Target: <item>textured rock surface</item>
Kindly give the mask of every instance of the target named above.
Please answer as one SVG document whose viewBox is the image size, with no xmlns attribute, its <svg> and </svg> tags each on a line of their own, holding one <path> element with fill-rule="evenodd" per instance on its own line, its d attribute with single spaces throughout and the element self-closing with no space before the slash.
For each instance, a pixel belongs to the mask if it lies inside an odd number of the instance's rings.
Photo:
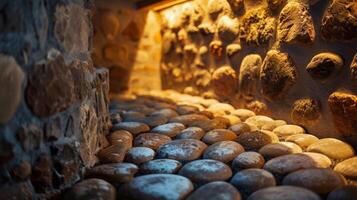
<svg viewBox="0 0 357 200">
<path fill-rule="evenodd" d="M 321 34 L 324 39 L 330 41 L 351 41 L 357 38 L 356 32 L 357 28 L 356 9 L 356 2 L 347 0 L 333 0 L 326 10 L 322 20 L 321 30 Z"/>
<path fill-rule="evenodd" d="M 243 133 L 237 137 L 236 141 L 241 144 L 244 148 L 244 149 L 249 150 L 257 151 L 262 147 L 266 145 L 271 143 L 275 143 L 279 141 L 279 140 L 275 134 L 267 131 L 252 131 L 254 132 L 249 132 Z"/>
<path fill-rule="evenodd" d="M 323 81 L 332 76 L 338 74 L 341 70 L 344 64 L 344 62 L 342 58 L 338 55 L 333 53 L 322 53 L 315 55 L 307 66 L 306 68 L 307 72 L 311 75 L 312 78 Z"/>
<path fill-rule="evenodd" d="M 295 68 L 295 65 L 292 60 L 287 53 L 283 53 L 275 50 L 270 50 L 267 54 L 263 62 L 260 77 L 262 92 L 267 98 L 272 99 L 279 99 L 286 96 L 290 89 L 296 82 L 297 76 L 297 72 Z"/>
<path fill-rule="evenodd" d="M 301 3 L 295 2 L 288 2 L 282 10 L 279 16 L 277 30 L 277 39 L 283 43 L 292 44 L 310 44 L 314 42 L 315 38 L 315 30 L 311 15 L 309 14 L 307 6 Z"/>
<path fill-rule="evenodd" d="M 257 54 L 250 54 L 245 57 L 242 61 L 240 68 L 239 79 L 239 85 L 240 93 L 249 98 L 253 98 L 255 94 L 257 91 L 260 74 L 260 70 L 262 62 L 262 61 L 261 57 Z"/>
<path fill-rule="evenodd" d="M 223 141 L 221 142 L 217 142 L 208 147 L 205 151 L 203 155 L 203 158 L 217 160 L 222 162 L 227 163 L 231 161 L 236 157 L 243 152 L 244 152 L 244 148 L 239 144 L 233 141 Z"/>
<path fill-rule="evenodd" d="M 173 174 L 177 173 L 180 168 L 181 168 L 182 164 L 178 161 L 170 159 L 155 159 L 142 164 L 141 166 L 140 164 L 140 173 L 145 174 Z"/>
<path fill-rule="evenodd" d="M 133 179 L 135 174 L 137 173 L 139 169 L 135 164 L 129 163 L 116 163 L 112 164 L 108 164 L 100 165 L 90 169 L 86 170 L 85 175 L 86 178 L 96 178 L 103 179 L 114 184 L 119 182 L 120 183 L 125 183 L 129 182 Z"/>
<path fill-rule="evenodd" d="M 162 145 L 167 143 L 171 141 L 171 138 L 165 135 L 160 134 L 156 133 L 142 133 L 137 136 L 134 141 L 134 146 L 143 147 L 147 147 L 155 150 L 159 148 Z"/>
<path fill-rule="evenodd" d="M 263 156 L 258 153 L 254 152 L 250 151 L 252 152 L 244 152 L 240 154 L 233 160 L 232 165 L 233 170 L 238 171 L 243 169 L 256 168 L 262 168 L 264 165 L 265 161 L 263 157 Z"/>
<path fill-rule="evenodd" d="M 291 115 L 291 119 L 297 124 L 306 125 L 312 125 L 318 122 L 318 121 L 321 116 L 321 106 L 319 102 L 317 100 L 313 99 L 299 99 L 294 102 L 294 103 L 292 107 Z"/>
<path fill-rule="evenodd" d="M 218 31 L 218 36 L 219 34 L 220 39 L 227 41 L 231 41 L 235 39 L 237 36 L 239 32 L 239 26 L 238 21 L 237 19 L 233 19 L 227 16 L 222 16 L 218 21 L 217 27 Z"/>
<path fill-rule="evenodd" d="M 223 66 L 214 71 L 214 72 L 212 76 L 211 84 L 213 85 L 214 90 L 217 95 L 226 96 L 233 95 L 236 93 L 238 85 L 238 78 L 236 73 L 234 69 L 229 66 Z"/>
</svg>

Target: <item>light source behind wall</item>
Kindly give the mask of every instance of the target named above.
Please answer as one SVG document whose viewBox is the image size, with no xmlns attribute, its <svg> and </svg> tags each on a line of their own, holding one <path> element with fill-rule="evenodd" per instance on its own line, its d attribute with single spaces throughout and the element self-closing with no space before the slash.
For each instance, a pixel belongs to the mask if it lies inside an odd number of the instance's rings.
<svg viewBox="0 0 357 200">
<path fill-rule="evenodd" d="M 150 9 L 155 11 L 159 11 L 173 6 L 179 4 L 189 1 L 190 0 L 139 0 L 135 2 L 136 6 L 140 9 Z"/>
</svg>

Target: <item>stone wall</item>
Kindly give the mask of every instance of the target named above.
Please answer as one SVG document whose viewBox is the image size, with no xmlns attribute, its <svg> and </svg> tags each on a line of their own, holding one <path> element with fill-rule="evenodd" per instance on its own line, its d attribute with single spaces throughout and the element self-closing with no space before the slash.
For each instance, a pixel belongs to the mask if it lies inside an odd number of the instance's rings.
<svg viewBox="0 0 357 200">
<path fill-rule="evenodd" d="M 168 9 L 161 12 L 162 43 L 161 76 L 164 89 L 175 89 L 182 92 L 209 97 L 214 97 L 231 103 L 238 107 L 245 107 L 253 110 L 259 114 L 267 114 L 273 117 L 286 120 L 290 123 L 301 125 L 311 133 L 321 137 L 341 137 L 357 145 L 357 128 L 356 124 L 357 108 L 356 66 L 357 12 L 357 2 L 353 0 L 230 0 L 194 0 Z"/>
<path fill-rule="evenodd" d="M 35 0 L 31 1 L 11 0 L 5 0 L 0 2 L 0 187 L 1 199 L 38 199 L 55 197 L 59 192 L 80 179 L 84 168 L 95 165 L 97 159 L 95 155 L 100 148 L 108 143 L 104 138 L 111 125 L 108 114 L 109 73 L 107 69 L 94 68 L 90 55 L 92 34 L 91 11 L 94 5 L 90 0 Z"/>
<path fill-rule="evenodd" d="M 142 89 L 146 90 L 161 89 L 160 74 L 161 43 L 160 26 L 160 19 L 158 13 L 147 10 L 138 10 L 132 1 L 122 0 L 99 0 L 95 2 L 96 6 L 93 18 L 94 29 L 93 50 L 92 56 L 96 66 L 103 66 L 109 69 L 110 79 L 110 90 L 114 93 L 125 91 L 129 89 L 133 90 Z"/>
</svg>

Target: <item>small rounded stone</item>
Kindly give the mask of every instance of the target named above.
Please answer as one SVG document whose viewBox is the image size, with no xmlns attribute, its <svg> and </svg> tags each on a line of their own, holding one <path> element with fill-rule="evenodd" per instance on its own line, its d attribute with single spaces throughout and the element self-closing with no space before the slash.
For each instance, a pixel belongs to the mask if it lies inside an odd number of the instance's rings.
<svg viewBox="0 0 357 200">
<path fill-rule="evenodd" d="M 186 127 L 183 124 L 179 123 L 167 123 L 169 124 L 164 124 L 156 127 L 151 130 L 152 132 L 162 134 L 170 137 L 174 137 L 180 133 Z"/>
<path fill-rule="evenodd" d="M 305 132 L 305 131 L 302 127 L 295 125 L 283 125 L 274 129 L 273 131 L 279 138 L 284 139 L 289 136 L 299 134 L 304 134 Z"/>
<path fill-rule="evenodd" d="M 180 123 L 186 126 L 190 127 L 195 126 L 193 125 L 199 121 L 203 121 L 208 120 L 210 119 L 204 115 L 196 114 L 189 114 L 187 115 L 183 115 L 172 118 L 169 122 L 172 123 Z"/>
<path fill-rule="evenodd" d="M 175 140 L 163 145 L 161 145 L 157 151 L 157 157 L 160 158 L 165 158 L 177 160 L 182 162 L 186 162 L 197 159 L 202 155 L 207 146 L 206 144 L 198 140 L 192 139 L 177 139 L 179 140 Z"/>
<path fill-rule="evenodd" d="M 256 168 L 262 168 L 264 165 L 265 161 L 263 156 L 256 152 L 244 152 L 240 154 L 233 160 L 232 164 L 232 168 L 234 171 L 238 171 L 243 169 Z"/>
<path fill-rule="evenodd" d="M 238 116 L 232 115 L 226 115 L 222 116 L 222 117 L 229 120 L 229 124 L 230 126 L 233 125 L 237 124 L 241 122 L 240 118 L 236 117 Z"/>
<path fill-rule="evenodd" d="M 229 127 L 229 130 L 233 131 L 237 136 L 242 135 L 240 134 L 248 132 L 252 131 L 251 129 L 251 125 L 250 127 L 247 123 L 242 122 L 237 124 L 236 124 Z"/>
<path fill-rule="evenodd" d="M 336 189 L 329 193 L 328 197 L 327 195 L 327 200 L 355 200 L 357 195 L 357 186 L 352 185 L 348 185 Z"/>
<path fill-rule="evenodd" d="M 110 144 L 115 145 L 113 144 L 118 144 L 131 147 L 132 146 L 133 138 L 132 134 L 129 132 L 125 130 L 119 130 L 111 133 L 110 134 L 107 138 Z"/>
<path fill-rule="evenodd" d="M 112 129 L 113 131 L 120 130 L 124 130 L 128 131 L 134 135 L 136 135 L 140 133 L 149 131 L 150 129 L 150 128 L 147 124 L 138 122 L 121 122 L 119 123 L 114 125 Z"/>
<path fill-rule="evenodd" d="M 288 124 L 285 122 L 287 121 L 281 120 L 274 120 L 273 122 L 269 122 L 262 126 L 261 129 L 264 130 L 272 131 L 276 128 L 280 126 Z"/>
<path fill-rule="evenodd" d="M 295 101 L 292 107 L 291 115 L 291 119 L 292 119 L 294 123 L 304 125 L 312 125 L 314 124 L 320 119 L 321 115 L 321 107 L 319 101 L 314 99 L 310 99 L 306 98 L 307 99 L 299 99 Z"/>
<path fill-rule="evenodd" d="M 116 190 L 114 186 L 107 182 L 101 179 L 91 178 L 93 179 L 87 179 L 80 182 L 74 185 L 65 195 L 65 199 L 72 199 L 76 200 L 89 199 L 100 199 L 115 200 L 116 198 Z"/>
<path fill-rule="evenodd" d="M 207 144 L 213 144 L 217 142 L 224 141 L 231 141 L 236 139 L 237 137 L 237 135 L 233 132 L 226 129 L 214 129 L 214 130 L 207 132 L 203 138 L 202 137 L 202 141 L 206 143 Z"/>
<path fill-rule="evenodd" d="M 315 55 L 307 66 L 306 68 L 307 72 L 311 75 L 312 78 L 319 80 L 324 81 L 328 78 L 334 74 L 335 74 L 341 70 L 344 64 L 344 62 L 342 58 L 338 55 L 333 53 L 322 53 Z"/>
<path fill-rule="evenodd" d="M 315 136 L 310 134 L 295 134 L 297 135 L 292 135 L 287 137 L 285 140 L 285 141 L 289 142 L 293 142 L 300 146 L 301 148 L 305 149 L 312 144 L 320 140 Z"/>
<path fill-rule="evenodd" d="M 201 128 L 197 127 L 191 127 L 187 128 L 181 131 L 179 135 L 176 136 L 177 139 L 195 139 L 199 140 L 205 135 L 205 131 Z"/>
<path fill-rule="evenodd" d="M 275 121 L 271 118 L 266 116 L 258 115 L 257 116 L 253 116 L 248 118 L 248 119 L 245 120 L 245 123 L 251 124 L 259 128 L 259 129 L 266 124 L 270 122 L 271 122 Z"/>
<path fill-rule="evenodd" d="M 337 164 L 334 168 L 334 170 L 340 173 L 346 177 L 352 179 L 357 179 L 357 157 L 354 157 L 347 159 Z"/>
<path fill-rule="evenodd" d="M 147 162 L 140 165 L 140 173 L 145 174 L 173 174 L 177 173 L 180 168 L 181 168 L 182 164 L 178 161 L 170 159 L 156 159 Z"/>
<path fill-rule="evenodd" d="M 315 193 L 307 189 L 299 187 L 291 186 L 277 186 L 275 187 L 271 187 L 267 188 L 257 191 L 250 196 L 247 200 L 276 200 L 280 199 L 293 200 L 320 200 L 320 197 Z"/>
<path fill-rule="evenodd" d="M 105 164 L 96 166 L 90 169 L 86 170 L 85 175 L 86 178 L 97 178 L 105 180 L 112 183 L 127 183 L 131 181 L 134 177 L 134 175 L 138 172 L 138 168 L 135 164 L 129 163 L 115 163 L 111 164 Z"/>
<path fill-rule="evenodd" d="M 268 144 L 273 143 L 279 142 L 279 140 L 275 134 L 271 132 L 265 131 L 255 131 L 251 132 L 248 132 L 240 134 L 237 138 L 236 141 L 241 144 L 244 148 L 244 149 L 248 150 L 257 151 L 262 147 Z"/>
<path fill-rule="evenodd" d="M 150 114 L 153 115 L 160 115 L 166 117 L 168 119 L 170 119 L 178 116 L 178 114 L 175 110 L 168 108 L 164 108 L 166 109 L 163 109 L 156 111 Z"/>
<path fill-rule="evenodd" d="M 233 111 L 234 111 L 234 107 L 232 105 L 225 103 L 213 103 L 215 104 L 211 104 L 208 108 L 207 111 L 209 111 L 213 113 L 215 117 L 216 116 L 222 116 L 228 114 Z"/>
<path fill-rule="evenodd" d="M 124 160 L 126 152 L 127 152 L 130 147 L 124 145 L 118 144 L 114 145 L 112 145 L 105 148 L 101 150 L 97 153 L 97 156 L 102 163 L 120 163 Z"/>
<path fill-rule="evenodd" d="M 211 145 L 207 148 L 206 149 L 203 155 L 203 158 L 217 160 L 222 162 L 227 163 L 231 161 L 236 157 L 243 152 L 244 152 L 244 148 L 239 144 L 233 141 L 220 141 L 222 142 L 217 142 Z"/>
<path fill-rule="evenodd" d="M 176 110 L 180 115 L 191 114 L 198 112 L 200 110 L 197 107 L 188 105 L 179 105 Z"/>
<path fill-rule="evenodd" d="M 204 159 L 200 160 L 192 161 L 186 164 L 180 169 L 179 174 L 188 178 L 193 182 L 197 184 L 203 184 L 215 181 L 225 181 L 229 179 L 232 175 L 232 172 L 230 168 L 225 164 L 219 161 L 207 159 Z"/>
<path fill-rule="evenodd" d="M 230 184 L 226 182 L 221 181 L 218 181 L 214 182 L 208 183 L 202 186 L 192 193 L 187 199 L 188 200 L 241 200 L 241 198 L 240 194 L 236 188 Z"/>
<path fill-rule="evenodd" d="M 332 138 L 324 138 L 310 145 L 307 149 L 307 151 L 320 153 L 325 155 L 332 159 L 338 160 L 350 158 L 354 156 L 354 151 L 352 147 L 348 144 L 340 140 Z"/>
<path fill-rule="evenodd" d="M 132 147 L 127 153 L 125 158 L 127 162 L 132 162 L 130 163 L 139 164 L 144 163 L 153 159 L 155 155 L 155 151 L 147 147 Z"/>
<path fill-rule="evenodd" d="M 346 181 L 344 177 L 331 169 L 303 169 L 291 173 L 286 176 L 283 180 L 282 185 L 291 185 L 306 188 L 315 192 L 319 194 L 325 195 L 337 188 L 346 185 Z"/>
<path fill-rule="evenodd" d="M 190 180 L 184 177 L 176 175 L 168 174 L 148 174 L 150 175 L 138 176 L 132 181 L 128 184 L 126 192 L 127 192 L 130 199 L 136 200 L 140 200 L 147 199 L 157 200 L 184 199 L 190 193 L 193 191 L 193 186 Z"/>
<path fill-rule="evenodd" d="M 230 114 L 234 115 L 240 118 L 242 122 L 243 121 L 244 121 L 249 118 L 256 115 L 255 114 L 254 112 L 247 109 L 237 109 L 233 111 L 232 110 Z"/>
<path fill-rule="evenodd" d="M 274 176 L 269 172 L 265 170 L 261 169 L 246 169 L 241 171 L 240 171 L 234 175 L 230 181 L 230 183 L 236 187 L 243 195 L 247 197 L 248 196 L 254 192 L 264 188 L 276 186 L 276 182 Z"/>
<path fill-rule="evenodd" d="M 153 150 L 157 150 L 159 147 L 160 146 L 167 143 L 171 141 L 171 138 L 165 135 L 164 135 L 157 133 L 142 133 L 137 136 L 134 141 L 134 146 L 137 147 L 147 147 L 153 149 Z"/>
<path fill-rule="evenodd" d="M 259 151 L 259 153 L 265 157 L 267 159 L 269 159 L 284 155 L 296 153 L 301 153 L 302 151 L 302 149 L 297 145 L 293 143 L 289 142 L 278 142 L 280 143 L 268 144 L 262 147 Z"/>
</svg>

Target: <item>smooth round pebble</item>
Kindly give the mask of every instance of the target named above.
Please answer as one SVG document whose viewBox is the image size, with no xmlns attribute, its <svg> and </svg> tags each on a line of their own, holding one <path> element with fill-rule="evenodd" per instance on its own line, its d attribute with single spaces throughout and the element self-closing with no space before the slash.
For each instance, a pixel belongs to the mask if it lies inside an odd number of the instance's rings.
<svg viewBox="0 0 357 200">
<path fill-rule="evenodd" d="M 262 147 L 268 144 L 273 143 L 279 142 L 279 140 L 275 134 L 271 132 L 267 131 L 255 131 L 251 132 L 248 132 L 240 134 L 237 138 L 236 141 L 241 144 L 244 148 L 244 149 L 248 150 L 257 151 Z"/>
<path fill-rule="evenodd" d="M 153 159 L 155 155 L 155 151 L 147 147 L 132 147 L 127 153 L 125 159 L 128 163 L 129 162 L 136 164 L 140 164 L 149 161 Z"/>
<path fill-rule="evenodd" d="M 107 182 L 101 179 L 93 178 L 91 179 L 87 179 L 75 184 L 65 195 L 64 199 L 83 200 L 83 199 L 94 200 L 98 199 L 115 200 L 116 198 L 116 190 L 114 186 Z"/>
<path fill-rule="evenodd" d="M 261 168 L 263 167 L 265 162 L 264 157 L 260 154 L 259 153 L 250 151 L 251 152 L 244 152 L 240 154 L 234 159 L 232 163 L 232 167 L 234 171 L 238 171 L 243 169 L 254 168 Z"/>
<path fill-rule="evenodd" d="M 292 135 L 287 137 L 285 140 L 285 141 L 289 142 L 293 142 L 300 146 L 301 148 L 305 149 L 312 144 L 320 140 L 315 136 L 310 134 L 295 134 L 297 135 Z"/>
<path fill-rule="evenodd" d="M 146 147 L 156 150 L 162 145 L 167 143 L 171 141 L 171 138 L 165 135 L 164 135 L 157 133 L 142 133 L 135 138 L 134 142 L 134 146 L 137 147 Z"/>
<path fill-rule="evenodd" d="M 150 114 L 153 116 L 156 115 L 160 115 L 166 117 L 168 119 L 170 119 L 178 116 L 178 114 L 175 110 L 168 108 L 164 108 L 166 109 L 162 109 L 154 112 Z"/>
<path fill-rule="evenodd" d="M 127 150 L 128 152 L 129 147 L 119 144 L 115 144 L 117 145 L 112 145 L 100 150 L 97 154 L 97 156 L 101 162 L 102 163 L 119 163 L 123 161 L 125 157 Z"/>
<path fill-rule="evenodd" d="M 211 145 L 207 148 L 206 149 L 203 155 L 203 158 L 217 160 L 222 162 L 227 163 L 231 161 L 236 157 L 243 152 L 244 152 L 244 148 L 239 143 L 232 141 L 220 141 L 222 142 L 217 142 Z"/>
<path fill-rule="evenodd" d="M 103 179 L 109 182 L 114 183 L 126 183 L 131 181 L 136 173 L 137 173 L 139 169 L 135 164 L 129 163 L 115 163 L 111 164 L 105 164 L 96 166 L 90 169 L 86 170 L 85 175 L 86 178 L 96 178 Z"/>
<path fill-rule="evenodd" d="M 173 174 L 177 173 L 180 168 L 181 168 L 182 164 L 178 161 L 170 159 L 156 159 L 144 163 L 140 165 L 140 173 L 145 174 Z"/>
<path fill-rule="evenodd" d="M 240 171 L 234 175 L 230 181 L 230 183 L 236 187 L 242 194 L 242 195 L 247 197 L 248 196 L 254 192 L 264 188 L 271 187 L 276 185 L 276 182 L 274 176 L 269 172 L 265 170 L 261 169 L 246 169 L 241 171 Z"/>
<path fill-rule="evenodd" d="M 357 186 L 355 185 L 348 185 L 336 189 L 329 193 L 328 197 L 327 195 L 327 200 L 356 200 L 357 194 Z"/>
<path fill-rule="evenodd" d="M 166 144 L 160 146 L 158 150 L 157 151 L 157 157 L 160 158 L 165 158 L 177 160 L 183 162 L 191 161 L 200 158 L 207 146 L 206 144 L 198 140 L 192 139 L 177 139 L 179 140 L 174 140 Z"/>
<path fill-rule="evenodd" d="M 266 124 L 261 127 L 262 130 L 265 130 L 272 131 L 277 127 L 288 124 L 285 122 L 287 121 L 281 120 L 274 120 L 274 121 L 266 123 Z"/>
<path fill-rule="evenodd" d="M 259 128 L 260 130 L 261 128 L 261 127 L 270 122 L 271 122 L 275 121 L 271 118 L 266 116 L 261 115 L 258 115 L 250 117 L 249 118 L 245 120 L 245 123 L 251 124 Z"/>
<path fill-rule="evenodd" d="M 140 133 L 149 131 L 150 129 L 150 128 L 147 124 L 139 122 L 119 122 L 121 123 L 114 124 L 112 128 L 113 131 L 120 130 L 124 130 L 128 131 L 134 135 L 136 135 Z"/>
<path fill-rule="evenodd" d="M 345 160 L 337 164 L 334 168 L 334 170 L 342 174 L 346 177 L 352 179 L 357 179 L 357 157 L 353 157 Z"/>
<path fill-rule="evenodd" d="M 346 181 L 344 177 L 331 169 L 303 169 L 291 173 L 286 176 L 283 180 L 282 185 L 291 185 L 305 188 L 313 191 L 319 194 L 324 195 L 339 187 L 346 185 Z"/>
<path fill-rule="evenodd" d="M 307 151 L 320 153 L 325 155 L 332 159 L 338 160 L 350 158 L 354 156 L 354 151 L 352 147 L 348 144 L 340 140 L 332 138 L 324 138 L 310 145 L 307 149 Z"/>
<path fill-rule="evenodd" d="M 200 110 L 197 107 L 189 105 L 178 105 L 176 109 L 177 113 L 181 114 L 179 115 L 192 114 L 197 112 Z"/>
<path fill-rule="evenodd" d="M 243 121 L 244 121 L 249 118 L 256 115 L 255 114 L 254 112 L 247 109 L 237 109 L 235 110 L 230 112 L 231 114 L 236 116 L 240 118 L 242 122 Z"/>
<path fill-rule="evenodd" d="M 278 143 L 268 144 L 262 147 L 259 151 L 260 154 L 264 156 L 264 158 L 269 159 L 284 155 L 296 153 L 301 153 L 302 151 L 301 147 L 295 144 L 296 143 L 286 142 L 280 142 Z"/>
<path fill-rule="evenodd" d="M 183 130 L 185 129 L 185 126 L 183 124 L 179 123 L 167 123 L 169 124 L 164 124 L 156 127 L 151 130 L 151 132 L 157 133 L 171 137 L 175 137 L 177 135 Z"/>
<path fill-rule="evenodd" d="M 191 194 L 186 200 L 241 200 L 241 198 L 240 194 L 236 188 L 230 184 L 226 182 L 221 181 L 218 181 L 214 182 L 208 183 L 200 187 Z"/>
<path fill-rule="evenodd" d="M 119 130 L 111 133 L 110 134 L 108 137 L 108 139 L 109 143 L 113 145 L 116 144 L 126 145 L 131 148 L 132 147 L 133 137 L 131 133 L 125 130 Z"/>
<path fill-rule="evenodd" d="M 184 177 L 176 175 L 170 174 L 151 174 L 149 175 L 145 175 L 136 177 L 135 179 L 128 184 L 127 188 L 127 192 L 130 199 L 137 200 L 142 200 L 146 199 L 155 200 L 179 200 L 183 199 L 189 195 L 193 190 L 193 186 L 190 180 Z"/>
<path fill-rule="evenodd" d="M 229 130 L 233 131 L 238 137 L 240 134 L 252 131 L 250 126 L 246 123 L 242 122 L 237 124 L 236 124 L 229 127 Z"/>
<path fill-rule="evenodd" d="M 219 161 L 208 159 L 201 159 L 203 160 L 198 160 L 192 161 L 186 164 L 180 169 L 179 174 L 186 177 L 192 181 L 193 182 L 200 185 L 203 184 L 215 181 L 225 181 L 229 179 L 232 175 L 232 172 L 229 166 Z"/>
<path fill-rule="evenodd" d="M 181 131 L 176 137 L 176 139 L 195 139 L 199 140 L 205 135 L 205 131 L 201 128 L 197 127 L 190 127 Z"/>
<path fill-rule="evenodd" d="M 320 200 L 320 197 L 315 193 L 307 189 L 299 187 L 291 186 L 278 186 L 274 187 L 271 187 L 256 191 L 250 196 L 249 196 L 247 200 Z"/>
<path fill-rule="evenodd" d="M 202 121 L 209 120 L 209 118 L 204 115 L 196 114 L 189 114 L 185 115 L 181 115 L 173 118 L 168 121 L 171 123 L 180 123 L 185 125 L 186 126 L 190 127 L 195 126 L 195 123 Z"/>
<path fill-rule="evenodd" d="M 237 135 L 233 132 L 229 130 L 225 129 L 215 129 L 206 133 L 204 137 L 203 136 L 202 141 L 206 143 L 207 144 L 213 144 L 217 142 L 224 141 L 231 141 L 236 139 L 237 137 Z"/>
<path fill-rule="evenodd" d="M 241 122 L 240 118 L 234 115 L 223 115 L 225 116 L 221 116 L 224 118 L 228 120 L 229 120 L 230 126 L 233 125 L 237 124 Z"/>
<path fill-rule="evenodd" d="M 272 131 L 280 138 L 284 139 L 289 136 L 299 134 L 304 134 L 305 132 L 305 131 L 302 127 L 295 125 L 281 125 L 283 126 L 279 126 Z"/>
</svg>

